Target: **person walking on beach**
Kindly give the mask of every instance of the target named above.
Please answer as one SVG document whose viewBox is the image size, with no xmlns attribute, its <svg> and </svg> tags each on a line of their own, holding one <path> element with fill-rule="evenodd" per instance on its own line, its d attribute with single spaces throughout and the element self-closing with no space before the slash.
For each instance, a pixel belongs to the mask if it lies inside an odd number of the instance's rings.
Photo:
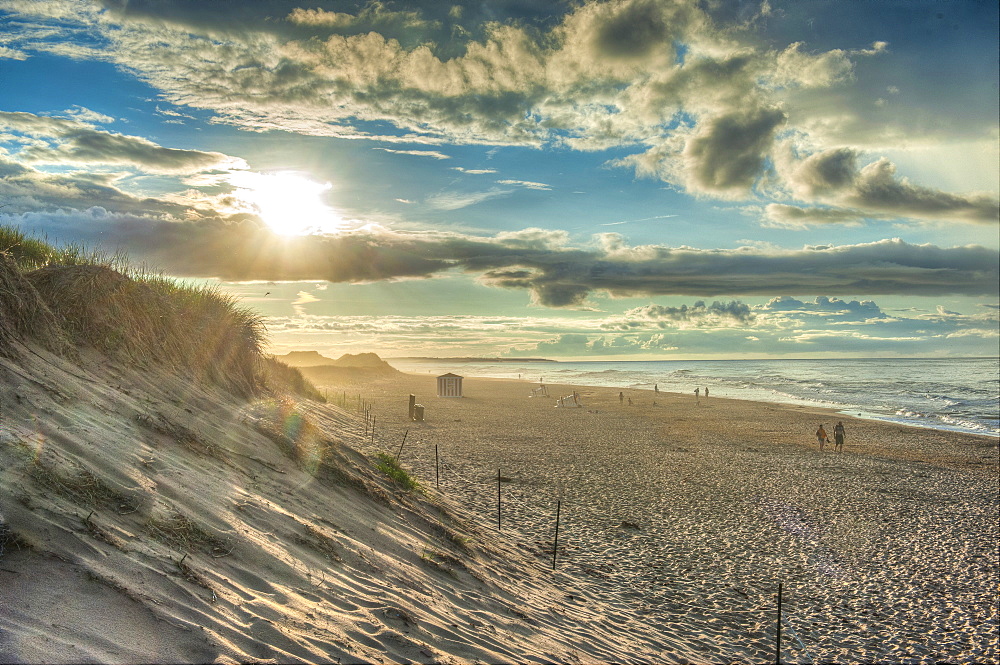
<svg viewBox="0 0 1000 667">
<path fill-rule="evenodd" d="M 698 387 L 695 388 L 694 392 L 696 396 L 696 402 L 698 402 L 700 395 L 700 388 Z"/>
<path fill-rule="evenodd" d="M 818 439 L 819 447 L 820 451 L 823 451 L 827 440 L 827 434 L 822 424 L 820 424 L 818 429 L 816 435 Z"/>
<path fill-rule="evenodd" d="M 624 402 L 624 397 L 623 392 L 620 392 L 619 394 L 619 398 L 620 404 L 623 404 Z"/>
<path fill-rule="evenodd" d="M 709 389 L 710 388 L 706 387 L 704 389 L 704 395 L 706 399 L 709 397 Z"/>
<path fill-rule="evenodd" d="M 657 393 L 658 395 L 658 384 L 654 384 L 654 393 Z"/>
<path fill-rule="evenodd" d="M 845 429 L 842 422 L 838 422 L 834 429 L 835 447 L 835 451 L 841 452 L 843 448 L 845 436 Z"/>
</svg>

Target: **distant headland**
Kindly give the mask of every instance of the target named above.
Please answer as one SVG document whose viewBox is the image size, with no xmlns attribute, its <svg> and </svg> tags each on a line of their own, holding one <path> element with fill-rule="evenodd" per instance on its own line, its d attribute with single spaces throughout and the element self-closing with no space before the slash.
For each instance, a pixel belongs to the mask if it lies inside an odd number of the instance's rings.
<svg viewBox="0 0 1000 667">
<path fill-rule="evenodd" d="M 540 362 L 557 363 L 555 360 L 543 358 L 510 358 L 488 357 L 441 357 L 409 356 L 407 357 L 399 357 L 387 358 L 387 361 L 400 362 L 442 362 L 465 363 L 517 363 Z"/>
</svg>

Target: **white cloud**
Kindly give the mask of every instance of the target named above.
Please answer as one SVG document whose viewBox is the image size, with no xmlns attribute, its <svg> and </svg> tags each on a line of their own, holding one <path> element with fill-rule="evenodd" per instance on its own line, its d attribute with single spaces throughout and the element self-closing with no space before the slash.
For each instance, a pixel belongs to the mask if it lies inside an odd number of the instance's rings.
<svg viewBox="0 0 1000 667">
<path fill-rule="evenodd" d="M 552 190 L 551 186 L 544 183 L 510 179 L 506 179 L 502 180 L 498 180 L 497 183 L 505 185 L 514 185 L 535 190 Z"/>
<path fill-rule="evenodd" d="M 433 208 L 444 210 L 455 210 L 478 204 L 482 202 L 511 194 L 514 190 L 494 188 L 488 191 L 474 192 L 442 192 L 426 198 L 425 202 Z"/>
<path fill-rule="evenodd" d="M 472 174 L 476 175 L 497 173 L 497 170 L 493 169 L 469 169 L 461 167 L 452 167 L 452 169 L 464 173 Z"/>
<path fill-rule="evenodd" d="M 440 160 L 449 159 L 451 157 L 438 151 L 414 150 L 401 150 L 385 148 L 375 148 L 372 150 L 380 150 L 389 153 L 422 157 L 428 157 Z"/>
</svg>

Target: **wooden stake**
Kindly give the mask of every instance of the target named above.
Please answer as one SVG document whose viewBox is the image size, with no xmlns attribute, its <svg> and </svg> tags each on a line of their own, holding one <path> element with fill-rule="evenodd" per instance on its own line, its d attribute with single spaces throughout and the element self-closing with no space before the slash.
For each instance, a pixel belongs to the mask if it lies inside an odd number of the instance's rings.
<svg viewBox="0 0 1000 667">
<path fill-rule="evenodd" d="M 777 621 L 775 641 L 776 641 L 775 656 L 775 665 L 781 665 L 781 635 L 782 613 L 782 582 L 779 582 L 777 596 Z"/>
<path fill-rule="evenodd" d="M 497 522 L 498 532 L 502 532 L 501 523 L 501 471 L 498 467 L 497 474 L 497 509 L 498 513 L 497 518 Z"/>
<path fill-rule="evenodd" d="M 402 450 L 406 440 L 406 438 L 408 434 L 408 429 L 404 432 L 404 436 L 401 443 L 399 450 L 398 450 L 396 458 L 397 462 L 399 461 Z"/>
<path fill-rule="evenodd" d="M 439 481 L 439 462 L 438 445 L 439 444 L 435 443 L 435 459 L 436 481 L 436 487 L 439 491 L 440 486 Z"/>
<path fill-rule="evenodd" d="M 560 517 L 561 501 L 557 500 L 557 509 L 555 529 L 555 535 L 553 543 L 553 562 L 552 566 L 553 572 L 556 568 L 556 564 L 558 544 L 558 538 Z"/>
</svg>

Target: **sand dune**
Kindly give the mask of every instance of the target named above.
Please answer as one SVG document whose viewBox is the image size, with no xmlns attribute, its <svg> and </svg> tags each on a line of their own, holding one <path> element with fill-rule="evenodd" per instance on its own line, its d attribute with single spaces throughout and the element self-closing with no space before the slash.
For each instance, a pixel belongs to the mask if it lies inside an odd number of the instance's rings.
<svg viewBox="0 0 1000 667">
<path fill-rule="evenodd" d="M 0 570 L 0 657 L 5 662 L 50 663 L 370 662 L 383 663 L 613 663 L 704 662 L 697 640 L 658 631 L 616 600 L 600 602 L 585 579 L 564 571 L 550 572 L 545 559 L 488 529 L 487 519 L 444 492 L 404 492 L 355 449 L 367 441 L 359 415 L 335 406 L 270 398 L 249 401 L 154 370 L 139 371 L 86 350 L 77 364 L 34 348 L 17 360 L 0 358 L 0 507 L 5 523 Z"/>
</svg>

